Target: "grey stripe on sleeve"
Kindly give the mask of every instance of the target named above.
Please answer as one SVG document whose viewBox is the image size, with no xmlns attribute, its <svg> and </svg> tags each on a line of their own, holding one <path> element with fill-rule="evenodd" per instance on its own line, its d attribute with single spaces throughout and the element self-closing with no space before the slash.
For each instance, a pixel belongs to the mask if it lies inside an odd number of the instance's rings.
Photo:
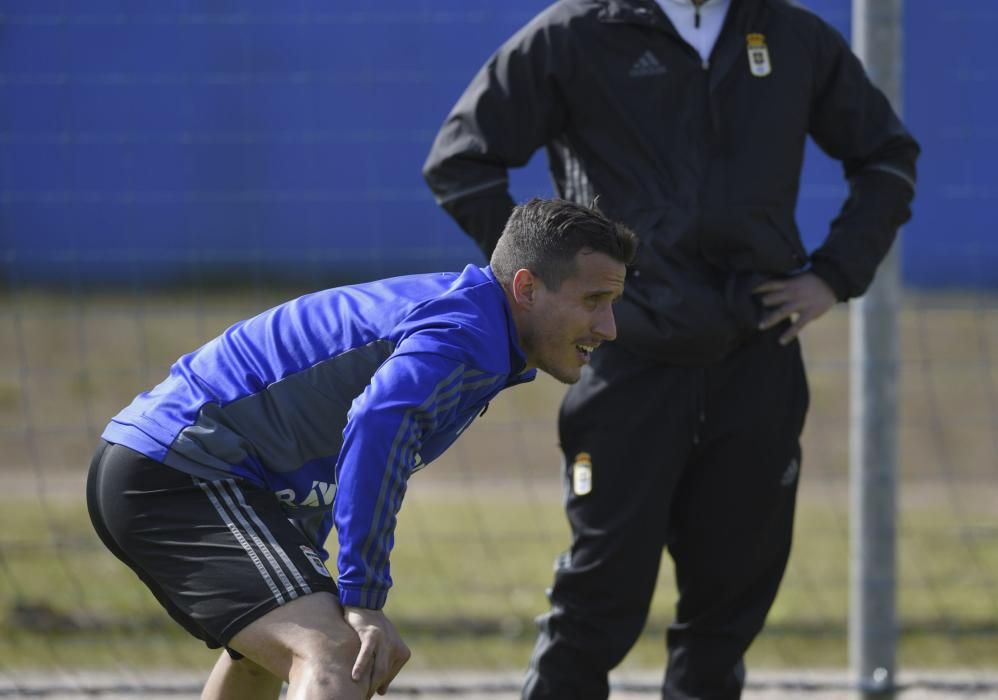
<svg viewBox="0 0 998 700">
<path fill-rule="evenodd" d="M 384 472 L 372 520 L 372 524 L 360 553 L 361 560 L 368 563 L 368 569 L 364 587 L 364 600 L 370 605 L 369 597 L 374 593 L 368 589 L 370 578 L 375 572 L 374 562 L 368 562 L 369 555 L 376 542 L 382 540 L 383 533 L 379 532 L 382 521 L 385 516 L 386 495 L 390 483 L 396 476 L 396 465 L 402 461 L 403 446 L 408 447 L 415 441 L 414 416 L 439 401 L 441 389 L 453 383 L 466 371 L 462 364 L 436 385 L 426 400 L 415 409 L 410 409 L 405 414 L 389 451 L 387 467 Z M 455 387 L 451 387 L 445 394 L 450 395 L 460 390 L 460 380 Z M 408 434 L 409 440 L 405 439 Z"/>
<path fill-rule="evenodd" d="M 904 180 L 913 190 L 917 184 L 910 174 L 894 166 L 883 163 L 875 163 L 865 167 L 864 170 L 875 170 L 885 172 L 896 176 Z"/>
<path fill-rule="evenodd" d="M 508 178 L 503 177 L 481 183 L 456 191 L 447 194 L 447 195 L 435 197 L 436 203 L 442 205 L 459 199 L 465 197 L 495 188 L 499 186 L 504 186 L 508 185 Z"/>
<path fill-rule="evenodd" d="M 386 503 L 391 476 L 398 473 L 396 467 L 404 463 L 405 455 L 412 452 L 421 431 L 433 424 L 438 415 L 449 410 L 459 403 L 464 392 L 496 383 L 496 377 L 476 369 L 465 370 L 460 366 L 456 371 L 440 382 L 432 393 L 418 408 L 408 411 L 405 415 L 389 452 L 388 465 L 379 493 L 377 506 L 369 535 L 361 552 L 361 559 L 366 561 L 376 541 L 380 546 L 383 556 L 380 560 L 367 562 L 371 573 L 378 571 L 386 564 L 389 556 L 388 541 L 392 534 L 392 529 L 381 526 L 389 510 L 392 515 L 401 507 L 402 489 L 390 503 Z M 465 430 L 472 421 L 459 429 L 459 434 Z M 458 372 L 464 372 L 456 382 Z M 372 590 L 364 596 L 374 595 Z M 469 379 L 477 380 L 470 383 Z M 453 384 L 442 391 L 449 384 Z"/>
</svg>

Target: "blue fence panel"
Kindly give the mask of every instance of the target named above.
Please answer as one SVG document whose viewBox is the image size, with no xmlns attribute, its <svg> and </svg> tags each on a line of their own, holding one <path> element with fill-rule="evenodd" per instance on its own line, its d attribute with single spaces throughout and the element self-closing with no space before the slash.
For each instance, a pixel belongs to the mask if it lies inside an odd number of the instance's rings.
<svg viewBox="0 0 998 700">
<path fill-rule="evenodd" d="M 481 259 L 475 247 L 434 204 L 419 172 L 437 128 L 469 79 L 495 47 L 547 3 L 535 1 L 386 0 L 369 8 L 306 0 L 291 2 L 151 2 L 3 0 L 0 4 L 0 208 L 0 255 L 7 273 L 24 282 L 82 281 L 131 282 L 138 266 L 147 282 L 279 273 L 317 281 L 450 268 Z M 987 217 L 996 192 L 995 61 L 984 49 L 998 28 L 998 9 L 973 0 L 907 3 L 905 27 L 905 117 L 924 147 L 915 217 L 904 231 L 902 270 L 908 284 L 924 286 L 998 286 L 998 247 Z M 800 226 L 810 248 L 820 243 L 846 192 L 839 167 L 811 145 L 808 150 L 799 209 Z M 513 192 L 519 199 L 552 191 L 542 154 L 513 176 Z M 849 35 L 850 0 L 810 0 L 806 4 Z"/>
</svg>

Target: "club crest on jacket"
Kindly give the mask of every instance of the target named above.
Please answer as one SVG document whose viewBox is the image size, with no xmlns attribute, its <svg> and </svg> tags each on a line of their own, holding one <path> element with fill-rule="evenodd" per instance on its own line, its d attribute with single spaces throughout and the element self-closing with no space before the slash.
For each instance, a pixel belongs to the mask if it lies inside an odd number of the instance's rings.
<svg viewBox="0 0 998 700">
<path fill-rule="evenodd" d="M 581 452 L 576 455 L 572 465 L 572 489 L 575 496 L 583 496 L 589 494 L 592 490 L 593 485 L 592 476 L 592 462 L 590 454 L 586 452 Z"/>
<path fill-rule="evenodd" d="M 763 77 L 767 76 L 772 72 L 772 68 L 769 54 L 764 35 L 759 33 L 751 33 L 746 36 L 748 60 L 751 74 L 756 77 Z"/>
</svg>

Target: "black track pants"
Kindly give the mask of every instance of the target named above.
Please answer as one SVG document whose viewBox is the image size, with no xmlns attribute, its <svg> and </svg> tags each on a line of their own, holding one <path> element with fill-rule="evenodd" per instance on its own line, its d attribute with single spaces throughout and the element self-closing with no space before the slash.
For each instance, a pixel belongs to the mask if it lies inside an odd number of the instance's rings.
<svg viewBox="0 0 998 700">
<path fill-rule="evenodd" d="M 562 405 L 558 427 L 565 460 L 566 510 L 574 536 L 570 552 L 561 557 L 550 594 L 551 611 L 539 619 L 540 632 L 530 664 L 523 697 L 529 700 L 604 699 L 608 696 L 607 673 L 621 661 L 640 635 L 648 614 L 663 549 L 667 546 L 675 564 L 679 594 L 675 619 L 668 632 L 669 658 L 663 694 L 668 700 L 739 698 L 744 679 L 743 654 L 761 629 L 779 586 L 789 556 L 800 459 L 799 439 L 807 409 L 808 391 L 799 345 L 778 346 L 776 332 L 766 332 L 716 366 L 705 368 L 662 367 L 639 359 L 612 345 L 602 349 L 579 383 L 570 388 Z"/>
</svg>

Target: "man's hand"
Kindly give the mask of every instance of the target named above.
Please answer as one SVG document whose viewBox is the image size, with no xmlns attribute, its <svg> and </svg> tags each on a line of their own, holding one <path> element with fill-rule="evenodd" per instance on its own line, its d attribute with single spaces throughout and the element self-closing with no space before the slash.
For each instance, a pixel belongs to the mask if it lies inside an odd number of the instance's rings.
<svg viewBox="0 0 998 700">
<path fill-rule="evenodd" d="M 824 314 L 836 304 L 837 300 L 834 292 L 821 278 L 809 271 L 793 278 L 770 280 L 756 287 L 752 292 L 761 295 L 761 302 L 766 308 L 776 308 L 762 320 L 759 327 L 761 331 L 769 329 L 785 320 L 790 320 L 791 326 L 780 336 L 779 343 L 785 345 L 791 342 L 807 324 Z"/>
<path fill-rule="evenodd" d="M 352 678 L 355 682 L 368 681 L 368 698 L 372 697 L 375 690 L 380 695 L 385 695 L 391 682 L 411 656 L 410 651 L 391 622 L 382 611 L 346 606 L 344 610 L 344 619 L 358 634 L 361 644 L 361 648 L 352 670 Z"/>
</svg>

